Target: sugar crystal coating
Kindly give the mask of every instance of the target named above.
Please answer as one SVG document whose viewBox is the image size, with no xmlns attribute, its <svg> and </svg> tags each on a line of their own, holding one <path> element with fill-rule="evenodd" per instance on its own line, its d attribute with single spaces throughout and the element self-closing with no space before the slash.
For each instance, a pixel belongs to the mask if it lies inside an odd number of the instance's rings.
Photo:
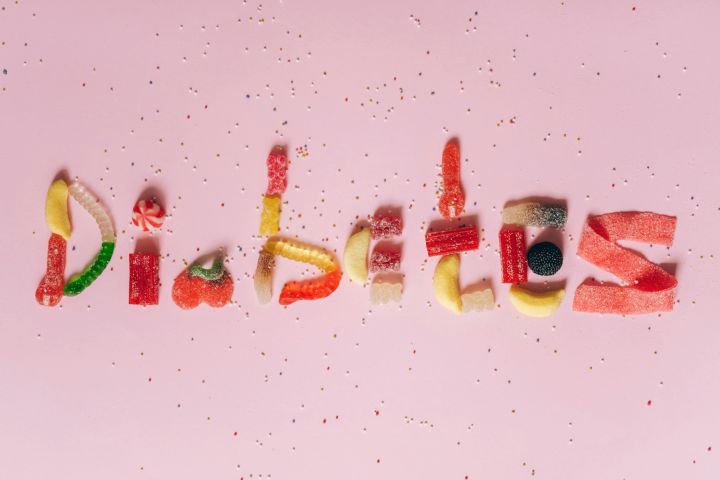
<svg viewBox="0 0 720 480">
<path fill-rule="evenodd" d="M 524 230 L 519 228 L 509 227 L 506 225 L 499 231 L 500 248 L 502 271 L 502 283 L 521 283 L 527 281 L 526 240 Z"/>
<path fill-rule="evenodd" d="M 502 214 L 503 223 L 528 226 L 563 228 L 567 220 L 567 209 L 559 205 L 548 205 L 536 202 L 523 202 L 503 209 Z"/>
<path fill-rule="evenodd" d="M 426 248 L 429 256 L 447 255 L 464 251 L 475 250 L 479 247 L 479 233 L 477 227 L 471 226 L 457 228 L 426 233 Z"/>
<path fill-rule="evenodd" d="M 438 207 L 443 217 L 447 219 L 455 218 L 461 215 L 464 210 L 465 199 L 460 180 L 460 158 L 459 147 L 456 142 L 448 142 L 444 149 L 442 159 L 442 169 L 443 191 L 440 198 Z"/>
<path fill-rule="evenodd" d="M 269 155 L 267 159 L 267 172 L 268 182 L 266 191 L 266 195 L 269 196 L 281 195 L 285 192 L 287 185 L 287 178 L 288 160 L 286 155 L 281 148 L 275 148 Z"/>
<path fill-rule="evenodd" d="M 129 256 L 129 304 L 134 305 L 157 305 L 159 302 L 159 264 L 160 256 L 156 254 L 132 253 Z"/>
<path fill-rule="evenodd" d="M 64 276 L 66 261 L 67 242 L 60 234 L 52 233 L 48 242 L 47 261 L 46 271 L 37 288 L 35 296 L 38 303 L 45 306 L 54 306 L 58 304 L 63 297 Z"/>
<path fill-rule="evenodd" d="M 383 214 L 375 214 L 371 219 L 371 233 L 373 239 L 383 239 L 401 235 L 403 226 L 401 217 L 397 215 Z"/>
<path fill-rule="evenodd" d="M 377 272 L 398 271 L 400 270 L 401 256 L 401 252 L 397 250 L 393 250 L 381 248 L 375 248 L 372 253 L 370 259 L 370 272 Z"/>
</svg>

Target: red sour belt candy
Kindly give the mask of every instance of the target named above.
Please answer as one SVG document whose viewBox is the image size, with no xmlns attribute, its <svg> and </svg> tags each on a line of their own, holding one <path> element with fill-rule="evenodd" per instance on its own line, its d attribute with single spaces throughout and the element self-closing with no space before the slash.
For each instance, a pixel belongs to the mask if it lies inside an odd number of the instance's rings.
<svg viewBox="0 0 720 480">
<path fill-rule="evenodd" d="M 672 310 L 674 303 L 674 290 L 677 284 L 675 277 L 638 254 L 617 244 L 618 240 L 629 240 L 668 246 L 672 245 L 676 224 L 675 217 L 646 212 L 617 212 L 589 218 L 584 227 L 578 248 L 578 255 L 593 264 L 619 277 L 627 286 L 599 282 L 591 279 L 585 280 L 576 290 L 572 310 L 584 312 L 627 314 L 639 314 Z"/>
<path fill-rule="evenodd" d="M 457 229 L 428 232 L 425 237 L 427 251 L 429 256 L 449 255 L 449 254 L 478 249 L 479 245 L 479 234 L 477 228 L 472 226 L 457 228 Z"/>
<path fill-rule="evenodd" d="M 285 192 L 287 184 L 287 176 L 288 162 L 287 157 L 281 148 L 276 147 L 269 155 L 267 159 L 267 169 L 268 183 L 266 192 L 266 196 L 281 195 Z"/>
<path fill-rule="evenodd" d="M 67 244 L 66 240 L 58 234 L 53 233 L 50 238 L 48 243 L 47 262 L 47 270 L 36 290 L 36 299 L 39 304 L 47 306 L 54 306 L 58 304 L 62 298 L 63 294 Z"/>
<path fill-rule="evenodd" d="M 460 160 L 459 147 L 456 142 L 450 141 L 444 148 L 442 159 L 442 168 L 443 192 L 439 201 L 439 210 L 443 217 L 447 219 L 451 219 L 460 216 L 464 210 L 465 199 L 460 180 Z"/>
<path fill-rule="evenodd" d="M 338 269 L 318 277 L 307 280 L 299 281 L 289 281 L 284 285 L 280 294 L 279 301 L 280 305 L 289 305 L 300 300 L 314 300 L 326 297 L 333 293 L 338 287 L 343 273 Z"/>
<path fill-rule="evenodd" d="M 523 229 L 514 228 L 505 226 L 501 229 L 499 234 L 502 269 L 502 283 L 519 283 L 526 282 L 528 274 L 527 270 L 526 247 L 526 242 L 525 233 Z"/>
<path fill-rule="evenodd" d="M 129 304 L 134 305 L 157 305 L 159 301 L 159 255 L 155 254 L 149 254 L 131 253 L 129 256 Z"/>
</svg>

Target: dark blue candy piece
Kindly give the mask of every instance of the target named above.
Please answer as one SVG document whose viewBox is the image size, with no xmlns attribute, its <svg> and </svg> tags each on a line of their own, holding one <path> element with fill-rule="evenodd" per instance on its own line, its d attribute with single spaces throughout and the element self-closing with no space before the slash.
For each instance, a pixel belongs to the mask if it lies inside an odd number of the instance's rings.
<svg viewBox="0 0 720 480">
<path fill-rule="evenodd" d="M 561 250 L 554 244 L 550 242 L 541 242 L 534 245 L 528 250 L 527 255 L 528 265 L 531 271 L 538 275 L 545 276 L 550 276 L 558 272 L 562 265 L 563 261 L 563 256 Z"/>
</svg>

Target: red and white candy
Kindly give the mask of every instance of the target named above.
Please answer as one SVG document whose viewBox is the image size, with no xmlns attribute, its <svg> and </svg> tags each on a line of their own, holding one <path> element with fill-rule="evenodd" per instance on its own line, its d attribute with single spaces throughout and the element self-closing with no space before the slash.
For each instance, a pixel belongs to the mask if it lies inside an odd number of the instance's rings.
<svg viewBox="0 0 720 480">
<path fill-rule="evenodd" d="M 136 226 L 147 232 L 153 229 L 158 229 L 162 226 L 165 217 L 165 213 L 161 206 L 152 200 L 140 200 L 134 205 L 132 216 L 132 223 Z"/>
</svg>

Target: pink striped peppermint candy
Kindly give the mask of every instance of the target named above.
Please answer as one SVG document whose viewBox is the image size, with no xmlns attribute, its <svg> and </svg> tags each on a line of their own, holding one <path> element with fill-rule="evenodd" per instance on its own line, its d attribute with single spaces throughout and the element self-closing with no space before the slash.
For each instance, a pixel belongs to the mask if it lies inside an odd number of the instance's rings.
<svg viewBox="0 0 720 480">
<path fill-rule="evenodd" d="M 163 224 L 165 216 L 165 212 L 159 204 L 151 200 L 140 200 L 134 205 L 132 216 L 132 223 L 136 226 L 140 227 L 143 231 L 149 231 L 153 229 L 159 229 Z"/>
</svg>

